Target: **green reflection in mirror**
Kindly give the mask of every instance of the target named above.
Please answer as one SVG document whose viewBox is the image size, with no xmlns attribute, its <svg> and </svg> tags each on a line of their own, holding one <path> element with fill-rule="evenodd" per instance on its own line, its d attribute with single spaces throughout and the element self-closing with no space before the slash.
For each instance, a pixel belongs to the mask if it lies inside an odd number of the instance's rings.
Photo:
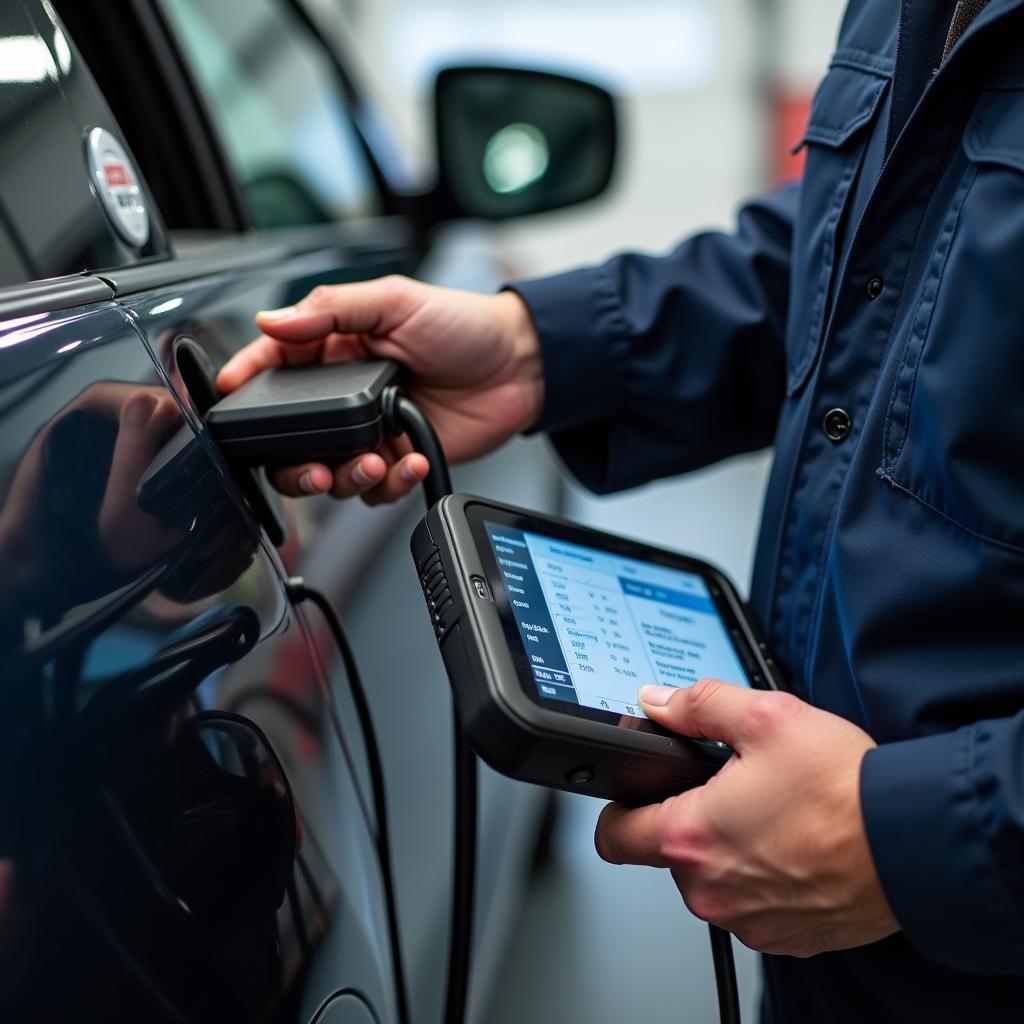
<svg viewBox="0 0 1024 1024">
<path fill-rule="evenodd" d="M 536 126 L 521 122 L 509 125 L 496 132 L 488 142 L 484 154 L 483 170 L 486 181 L 495 193 L 506 195 L 521 192 L 541 179 L 548 168 L 550 159 L 549 147 L 545 136 Z"/>
</svg>

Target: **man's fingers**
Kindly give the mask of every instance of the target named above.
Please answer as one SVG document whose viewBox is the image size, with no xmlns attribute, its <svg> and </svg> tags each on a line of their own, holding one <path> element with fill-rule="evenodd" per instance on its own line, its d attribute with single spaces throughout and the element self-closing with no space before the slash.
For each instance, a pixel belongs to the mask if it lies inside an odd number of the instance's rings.
<svg viewBox="0 0 1024 1024">
<path fill-rule="evenodd" d="M 429 472 L 429 463 L 425 457 L 417 453 L 398 453 L 389 446 L 375 452 L 363 454 L 332 469 L 320 463 L 311 463 L 275 469 L 269 475 L 271 482 L 281 493 L 291 497 L 328 493 L 333 497 L 341 499 L 362 495 L 368 504 L 375 505 L 395 501 L 407 494 L 422 482 Z M 404 448 L 403 439 L 399 439 L 391 444 Z"/>
<path fill-rule="evenodd" d="M 389 456 L 385 449 L 379 452 L 363 454 L 334 468 L 329 494 L 336 499 L 346 499 L 363 494 L 380 483 L 386 477 L 389 461 Z"/>
<path fill-rule="evenodd" d="M 325 357 L 325 344 L 331 348 L 329 361 L 353 357 L 361 351 L 357 340 L 364 335 L 375 335 L 382 339 L 410 316 L 419 301 L 416 291 L 424 288 L 402 277 L 387 277 L 374 281 L 345 285 L 317 287 L 295 305 L 275 310 L 266 310 L 256 313 L 256 321 L 263 334 L 228 361 L 218 375 L 217 384 L 224 393 L 231 392 L 257 373 L 274 366 L 311 364 Z"/>
<path fill-rule="evenodd" d="M 328 335 L 336 332 L 336 316 L 329 311 L 313 310 L 304 310 L 299 305 L 278 310 L 257 312 L 255 318 L 257 325 L 264 334 L 289 344 L 299 345 L 320 340 Z"/>
<path fill-rule="evenodd" d="M 281 493 L 290 497 L 299 497 L 326 493 L 332 488 L 333 476 L 331 469 L 321 463 L 308 463 L 301 465 L 278 468 L 268 472 L 268 477 L 275 488 Z"/>
<path fill-rule="evenodd" d="M 413 309 L 411 283 L 402 277 L 387 277 L 373 281 L 342 285 L 317 287 L 294 306 L 259 312 L 256 316 L 257 324 L 264 333 L 287 343 L 301 343 L 317 340 L 333 333 L 360 335 L 364 334 L 385 335 L 407 318 Z"/>
<path fill-rule="evenodd" d="M 387 460 L 377 453 L 369 453 L 357 457 L 333 468 L 320 463 L 310 463 L 274 469 L 268 475 L 273 486 L 284 495 L 291 497 L 299 497 L 329 493 L 333 497 L 340 499 L 353 497 L 372 489 L 384 479 L 387 473 Z"/>
<path fill-rule="evenodd" d="M 611 803 L 603 809 L 596 826 L 595 843 L 598 854 L 609 863 L 679 868 L 697 862 L 702 852 L 704 833 L 699 816 L 699 789 L 682 793 L 661 803 L 635 808 L 619 803 Z"/>
<path fill-rule="evenodd" d="M 598 820 L 595 833 L 595 845 L 600 858 L 612 864 L 634 864 L 655 867 L 669 867 L 662 854 L 660 805 L 632 808 L 620 803 L 611 803 L 604 808 Z"/>
<path fill-rule="evenodd" d="M 363 498 L 368 505 L 376 505 L 396 501 L 411 492 L 428 475 L 430 467 L 428 461 L 422 454 L 412 453 L 403 457 L 390 467 L 383 482 L 364 493 Z"/>
<path fill-rule="evenodd" d="M 799 700 L 787 694 L 752 690 L 716 680 L 704 679 L 691 687 L 674 690 L 665 687 L 645 686 L 640 690 L 640 702 L 646 714 L 659 724 L 681 735 L 725 741 L 739 751 L 752 742 L 767 735 L 804 706 Z"/>
</svg>

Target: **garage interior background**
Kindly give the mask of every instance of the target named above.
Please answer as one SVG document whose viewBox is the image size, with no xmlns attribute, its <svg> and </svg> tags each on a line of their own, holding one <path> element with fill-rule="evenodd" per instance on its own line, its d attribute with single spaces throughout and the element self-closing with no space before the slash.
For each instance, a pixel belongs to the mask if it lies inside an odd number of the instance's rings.
<svg viewBox="0 0 1024 1024">
<path fill-rule="evenodd" d="M 517 275 L 539 274 L 593 262 L 626 247 L 661 252 L 698 229 L 731 225 L 740 200 L 800 171 L 788 150 L 799 139 L 815 84 L 827 66 L 843 7 L 842 0 L 506 0 L 315 0 L 345 10 L 365 80 L 376 89 L 404 146 L 430 164 L 429 86 L 435 70 L 446 63 L 488 59 L 575 72 L 608 84 L 621 99 L 623 131 L 618 178 L 609 197 L 589 206 L 497 230 L 503 256 Z M 566 796 L 555 838 L 554 862 L 532 885 L 488 1014 L 487 1023 L 617 1024 L 623 1020 L 709 1022 L 717 1020 L 705 928 L 686 913 L 667 874 L 601 864 L 592 851 L 592 831 L 600 803 Z M 598 500 L 568 485 L 567 514 L 601 527 L 697 553 L 719 564 L 746 589 L 769 455 L 744 457 L 684 479 Z M 736 947 L 746 1017 L 753 1020 L 758 988 L 756 957 Z"/>
</svg>

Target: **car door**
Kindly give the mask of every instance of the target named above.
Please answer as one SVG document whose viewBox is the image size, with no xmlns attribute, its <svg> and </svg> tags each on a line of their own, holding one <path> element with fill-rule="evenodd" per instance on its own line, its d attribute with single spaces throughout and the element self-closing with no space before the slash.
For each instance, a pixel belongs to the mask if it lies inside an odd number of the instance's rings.
<svg viewBox="0 0 1024 1024">
<path fill-rule="evenodd" d="M 287 603 L 276 562 L 119 307 L 102 302 L 47 314 L 6 319 L 0 342 L 21 348 L 16 366 L 1 360 L 3 441 L 3 728 L 5 865 L 4 1002 L 12 1019 L 266 1020 L 289 1000 L 302 1021 L 338 989 L 353 988 L 371 995 L 386 1017 L 391 1002 L 387 960 L 378 953 L 383 912 L 364 799 L 304 624 Z"/>
<path fill-rule="evenodd" d="M 282 564 L 241 490 L 206 437 L 148 322 L 169 313 L 171 300 L 142 286 L 147 276 L 194 279 L 196 270 L 177 271 L 157 205 L 128 152 L 108 160 L 121 134 L 82 59 L 47 3 L 5 0 L 0 3 L 0 196 L 0 545 L 0 759 L 0 1018 L 12 1020 L 280 1021 L 394 1019 L 382 886 L 372 842 L 373 816 L 358 776 L 360 752 L 344 731 L 336 694 L 308 625 L 288 601 Z M 148 217 L 146 236 L 125 234 L 118 197 Z M 139 274 L 133 303 L 121 303 L 111 274 Z M 221 276 L 207 274 L 205 297 L 238 283 L 223 267 Z M 92 163 L 89 138 L 104 131 L 104 160 Z"/>
</svg>

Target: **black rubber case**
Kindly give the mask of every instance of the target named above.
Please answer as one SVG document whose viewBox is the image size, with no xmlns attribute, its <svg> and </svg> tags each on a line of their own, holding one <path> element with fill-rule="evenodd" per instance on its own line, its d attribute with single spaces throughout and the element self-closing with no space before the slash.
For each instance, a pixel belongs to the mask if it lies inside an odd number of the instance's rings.
<svg viewBox="0 0 1024 1024">
<path fill-rule="evenodd" d="M 311 461 L 334 461 L 377 448 L 385 438 L 386 428 L 381 399 L 387 386 L 399 383 L 400 369 L 393 361 L 378 360 L 273 369 L 260 373 L 209 409 L 204 420 L 210 432 L 229 461 L 240 465 L 265 466 Z"/>
<path fill-rule="evenodd" d="M 661 731 L 645 731 L 577 717 L 531 699 L 522 685 L 497 608 L 488 591 L 477 591 L 478 582 L 488 575 L 465 511 L 473 504 L 531 518 L 541 530 L 547 522 L 580 532 L 577 525 L 471 496 L 455 495 L 442 499 L 417 526 L 410 543 L 464 732 L 471 747 L 490 766 L 506 776 L 552 788 L 639 804 L 654 802 L 708 781 L 729 758 L 731 750 L 705 741 L 693 741 Z M 728 605 L 740 636 L 732 638 L 755 686 L 770 689 L 781 688 L 776 668 L 732 584 L 715 568 L 690 558 L 715 585 Z M 652 549 L 635 544 L 632 557 L 644 559 Z M 584 531 L 591 537 L 603 536 L 593 531 Z"/>
</svg>

